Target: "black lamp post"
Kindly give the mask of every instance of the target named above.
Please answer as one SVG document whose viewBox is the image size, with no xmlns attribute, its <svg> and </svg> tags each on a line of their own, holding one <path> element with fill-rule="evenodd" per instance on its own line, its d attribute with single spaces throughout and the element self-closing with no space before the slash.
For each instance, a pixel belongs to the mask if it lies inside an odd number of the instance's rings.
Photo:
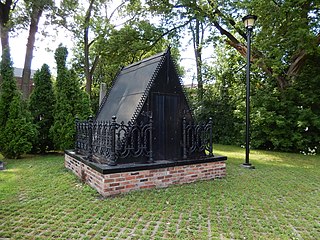
<svg viewBox="0 0 320 240">
<path fill-rule="evenodd" d="M 254 167 L 249 161 L 249 154 L 250 134 L 250 66 L 251 46 L 251 33 L 253 29 L 254 24 L 257 19 L 257 16 L 253 15 L 248 15 L 242 18 L 242 19 L 245 25 L 247 32 L 247 56 L 246 77 L 246 150 L 245 163 L 242 164 L 243 167 L 253 169 Z"/>
</svg>

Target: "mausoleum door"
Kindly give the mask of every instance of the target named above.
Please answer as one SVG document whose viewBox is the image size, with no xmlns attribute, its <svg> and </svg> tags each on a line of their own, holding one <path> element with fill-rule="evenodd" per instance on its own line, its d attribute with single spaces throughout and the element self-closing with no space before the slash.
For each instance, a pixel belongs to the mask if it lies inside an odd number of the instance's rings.
<svg viewBox="0 0 320 240">
<path fill-rule="evenodd" d="M 154 143 L 153 147 L 155 160 L 162 160 L 160 159 L 171 160 L 178 159 L 180 156 L 180 135 L 179 113 L 178 115 L 180 100 L 179 95 L 173 94 L 166 94 L 155 93 L 153 96 L 153 109 L 154 131 Z"/>
</svg>

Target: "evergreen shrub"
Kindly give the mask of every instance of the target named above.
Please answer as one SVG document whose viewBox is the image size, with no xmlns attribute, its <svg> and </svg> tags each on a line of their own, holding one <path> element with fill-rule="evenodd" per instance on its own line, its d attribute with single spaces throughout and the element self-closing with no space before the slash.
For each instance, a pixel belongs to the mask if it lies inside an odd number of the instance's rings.
<svg viewBox="0 0 320 240">
<path fill-rule="evenodd" d="M 33 147 L 33 151 L 43 153 L 53 149 L 53 142 L 50 134 L 50 129 L 53 124 L 53 113 L 55 102 L 55 98 L 51 76 L 50 70 L 48 65 L 44 64 L 41 69 L 36 72 L 34 76 L 34 84 L 35 86 L 30 97 L 29 107 L 32 117 L 33 122 L 36 126 L 39 132 L 38 138 L 34 140 Z"/>
<path fill-rule="evenodd" d="M 15 81 L 13 71 L 12 63 L 9 50 L 5 50 L 3 54 L 0 66 L 0 71 L 2 79 L 2 86 L 0 94 L 0 151 L 5 158 L 19 158 L 21 155 L 30 151 L 32 147 L 32 139 L 37 138 L 37 132 L 35 126 L 32 124 L 30 115 L 22 99 L 21 93 L 18 92 Z"/>
</svg>

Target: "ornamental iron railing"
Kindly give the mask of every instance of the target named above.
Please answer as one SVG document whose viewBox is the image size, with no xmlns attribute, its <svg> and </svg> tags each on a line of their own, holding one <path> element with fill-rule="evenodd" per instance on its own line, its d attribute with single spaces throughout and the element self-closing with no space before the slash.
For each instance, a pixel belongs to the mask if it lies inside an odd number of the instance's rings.
<svg viewBox="0 0 320 240">
<path fill-rule="evenodd" d="M 182 123 L 183 127 L 182 125 L 183 133 L 182 131 L 183 155 L 183 159 L 185 159 L 192 155 L 192 154 L 202 152 L 208 152 L 208 156 L 213 156 L 213 150 L 212 127 L 212 120 L 210 117 L 208 123 L 201 123 L 187 122 L 186 118 L 184 116 Z"/>
<path fill-rule="evenodd" d="M 143 157 L 147 157 L 149 162 L 153 162 L 152 143 L 151 145 L 152 135 L 152 126 L 153 122 L 152 117 L 149 117 L 149 121 L 146 123 L 133 123 L 129 122 L 126 125 L 124 122 L 118 123 L 116 121 L 116 117 L 114 116 L 111 121 L 95 121 L 91 118 L 87 121 L 80 121 L 76 118 L 76 134 L 75 151 L 80 154 L 85 155 L 87 160 L 92 161 L 94 160 L 100 163 L 105 163 L 109 165 L 116 165 L 118 159 L 122 159 L 130 157 L 134 158 Z"/>
<path fill-rule="evenodd" d="M 113 166 L 118 164 L 120 159 L 133 158 L 146 158 L 148 163 L 154 163 L 152 146 L 153 132 L 153 121 L 152 116 L 149 116 L 147 122 L 133 123 L 129 121 L 126 125 L 125 122 L 117 123 L 115 115 L 111 121 L 94 121 L 91 116 L 88 121 L 80 121 L 76 118 L 76 131 L 75 152 L 84 156 L 89 161 L 95 161 L 102 164 L 107 164 Z M 192 122 L 187 122 L 185 116 L 182 120 L 182 133 L 181 146 L 177 146 L 182 149 L 182 159 L 186 159 L 197 153 L 203 153 L 208 152 L 208 156 L 213 156 L 212 139 L 212 119 L 210 118 L 209 122 L 197 124 Z"/>
</svg>

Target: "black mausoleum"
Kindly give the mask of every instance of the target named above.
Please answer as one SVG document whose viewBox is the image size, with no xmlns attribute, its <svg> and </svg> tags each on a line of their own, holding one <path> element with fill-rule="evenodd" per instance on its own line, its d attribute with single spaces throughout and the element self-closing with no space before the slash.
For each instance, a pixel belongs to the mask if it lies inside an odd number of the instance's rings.
<svg viewBox="0 0 320 240">
<path fill-rule="evenodd" d="M 216 161 L 226 160 L 227 157 L 213 156 L 212 149 L 212 120 L 202 124 L 195 124 L 186 96 L 169 50 L 123 68 L 116 77 L 110 90 L 103 100 L 96 118 L 85 122 L 77 122 L 77 130 L 76 153 L 85 155 L 88 161 L 111 166 L 122 164 L 148 164 L 153 165 L 158 162 L 180 162 L 199 160 Z"/>
</svg>

